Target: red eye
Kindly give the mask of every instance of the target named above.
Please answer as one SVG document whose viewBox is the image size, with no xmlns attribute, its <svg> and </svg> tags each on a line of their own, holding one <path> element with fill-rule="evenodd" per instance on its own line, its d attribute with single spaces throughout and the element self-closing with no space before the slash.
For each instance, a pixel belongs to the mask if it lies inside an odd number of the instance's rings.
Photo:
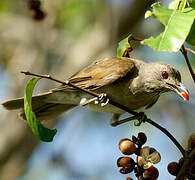
<svg viewBox="0 0 195 180">
<path fill-rule="evenodd" d="M 165 71 L 162 72 L 162 77 L 165 79 L 169 78 L 168 77 L 168 73 Z"/>
</svg>

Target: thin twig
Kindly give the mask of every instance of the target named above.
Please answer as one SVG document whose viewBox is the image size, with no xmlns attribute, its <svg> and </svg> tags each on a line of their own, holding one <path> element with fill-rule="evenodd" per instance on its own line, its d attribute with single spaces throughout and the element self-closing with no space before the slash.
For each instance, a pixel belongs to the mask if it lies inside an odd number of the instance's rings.
<svg viewBox="0 0 195 180">
<path fill-rule="evenodd" d="M 186 156 L 186 152 L 185 151 L 178 141 L 174 138 L 175 137 L 171 135 L 169 131 L 158 124 L 150 119 L 147 118 L 146 122 L 150 123 L 151 124 L 157 128 L 162 132 L 168 136 L 171 141 L 175 144 L 182 154 L 184 158 Z"/>
<path fill-rule="evenodd" d="M 195 51 L 189 48 L 186 48 L 185 46 L 185 50 L 195 55 Z"/>
<path fill-rule="evenodd" d="M 184 45 L 183 44 L 180 50 L 181 51 L 183 55 L 189 70 L 195 84 L 195 74 L 190 63 L 189 58 L 188 58 L 186 49 Z"/>
<path fill-rule="evenodd" d="M 77 89 L 93 96 L 97 97 L 101 96 L 98 94 L 93 92 L 79 87 L 73 84 L 68 81 L 62 81 L 54 78 L 49 75 L 44 75 L 33 73 L 27 71 L 27 72 L 22 71 L 21 73 L 24 73 L 26 75 L 34 76 L 48 79 L 62 84 L 63 85 L 67 85 Z M 182 146 L 179 143 L 166 129 L 161 126 L 150 119 L 147 118 L 147 116 L 144 117 L 146 117 L 143 122 L 147 122 L 151 124 L 157 128 L 162 132 L 169 137 L 171 141 L 175 144 L 185 158 L 186 154 L 186 153 Z M 129 108 L 123 105 L 109 99 L 109 103 L 114 106 L 123 110 L 133 115 L 138 117 L 140 114 L 140 113 L 130 110 Z"/>
</svg>

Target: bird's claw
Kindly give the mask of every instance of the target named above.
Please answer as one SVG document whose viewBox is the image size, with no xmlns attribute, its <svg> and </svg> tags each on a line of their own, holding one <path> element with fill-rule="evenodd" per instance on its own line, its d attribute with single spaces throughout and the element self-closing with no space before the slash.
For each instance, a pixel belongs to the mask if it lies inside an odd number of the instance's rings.
<svg viewBox="0 0 195 180">
<path fill-rule="evenodd" d="M 88 105 L 89 103 L 94 102 L 94 104 L 100 104 L 102 107 L 108 104 L 109 102 L 109 98 L 108 98 L 106 93 L 102 93 L 98 96 L 100 97 L 95 97 L 90 99 L 84 98 L 81 99 L 80 104 L 82 106 Z"/>
<path fill-rule="evenodd" d="M 98 98 L 99 97 L 95 97 L 90 99 L 84 98 L 82 98 L 80 102 L 80 106 L 85 106 L 92 102 L 95 102 Z"/>
<path fill-rule="evenodd" d="M 109 98 L 108 98 L 106 93 L 101 93 L 98 98 L 99 99 L 95 100 L 95 102 L 93 103 L 98 104 L 99 104 L 99 102 L 102 107 L 108 104 L 109 102 Z"/>
<path fill-rule="evenodd" d="M 137 116 L 137 118 L 138 122 L 134 122 L 135 127 L 136 126 L 140 126 L 142 123 L 146 122 L 147 118 L 147 117 L 144 112 L 139 112 Z"/>
</svg>

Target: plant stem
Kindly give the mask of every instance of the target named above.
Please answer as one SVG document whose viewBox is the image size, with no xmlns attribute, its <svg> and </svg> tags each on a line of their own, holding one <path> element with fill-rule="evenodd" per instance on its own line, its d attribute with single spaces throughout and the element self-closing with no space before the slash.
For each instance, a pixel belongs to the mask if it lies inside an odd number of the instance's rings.
<svg viewBox="0 0 195 180">
<path fill-rule="evenodd" d="M 195 55 L 195 51 L 189 48 L 185 48 L 185 50 Z"/>
<path fill-rule="evenodd" d="M 183 55 L 189 70 L 195 84 L 195 74 L 194 73 L 191 65 L 188 57 L 187 54 L 186 48 L 184 46 L 183 44 L 180 50 L 181 51 Z"/>
<path fill-rule="evenodd" d="M 93 96 L 97 97 L 101 96 L 98 94 L 93 92 L 79 87 L 75 85 L 68 81 L 62 81 L 54 78 L 49 75 L 44 75 L 33 73 L 27 71 L 27 72 L 22 71 L 21 73 L 24 73 L 26 75 L 34 76 L 51 80 L 62 84 L 63 85 L 67 85 L 77 89 Z M 185 150 L 183 148 L 175 138 L 164 128 L 150 119 L 147 118 L 147 116 L 144 117 L 146 117 L 143 122 L 147 122 L 151 124 L 157 128 L 162 132 L 169 137 L 171 141 L 175 144 L 185 158 Z M 123 105 L 109 99 L 109 103 L 114 106 L 123 110 L 133 115 L 138 117 L 140 113 L 130 110 L 129 108 Z"/>
</svg>

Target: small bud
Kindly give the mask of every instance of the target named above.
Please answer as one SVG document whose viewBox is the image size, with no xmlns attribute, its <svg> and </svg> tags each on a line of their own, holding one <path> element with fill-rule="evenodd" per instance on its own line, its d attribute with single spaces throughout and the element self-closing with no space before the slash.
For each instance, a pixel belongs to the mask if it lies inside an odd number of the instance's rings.
<svg viewBox="0 0 195 180">
<path fill-rule="evenodd" d="M 178 173 L 180 169 L 180 165 L 176 162 L 173 162 L 169 163 L 167 168 L 169 173 L 172 175 L 176 176 Z"/>
<path fill-rule="evenodd" d="M 126 155 L 130 155 L 136 152 L 136 149 L 135 145 L 131 140 L 127 139 L 124 139 L 120 140 L 119 144 L 119 148 L 122 153 Z"/>
<path fill-rule="evenodd" d="M 158 169 L 153 166 L 150 166 L 149 168 L 144 171 L 144 179 L 147 180 L 156 180 L 158 178 L 159 174 Z"/>
<path fill-rule="evenodd" d="M 117 161 L 117 165 L 118 167 L 122 167 L 130 165 L 134 167 L 135 165 L 135 163 L 133 159 L 129 157 L 120 157 Z"/>
<path fill-rule="evenodd" d="M 133 136 L 132 135 L 132 140 L 135 144 L 137 141 L 137 137 Z"/>
<path fill-rule="evenodd" d="M 147 139 L 147 136 L 144 134 L 146 133 L 140 132 L 138 134 L 138 139 L 142 145 L 146 143 Z"/>
</svg>

